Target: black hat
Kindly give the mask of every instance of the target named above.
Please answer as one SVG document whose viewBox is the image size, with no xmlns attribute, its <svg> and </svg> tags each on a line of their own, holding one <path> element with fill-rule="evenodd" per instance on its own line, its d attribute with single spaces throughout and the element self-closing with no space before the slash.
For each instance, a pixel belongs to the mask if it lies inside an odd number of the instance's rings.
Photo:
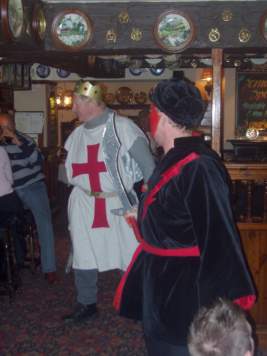
<svg viewBox="0 0 267 356">
<path fill-rule="evenodd" d="M 193 84 L 188 81 L 184 80 L 170 79 L 172 80 L 164 80 L 160 81 L 151 93 L 150 98 L 157 108 L 168 116 L 172 120 L 176 123 L 186 127 L 187 128 L 194 128 L 199 126 L 204 114 L 205 106 L 198 89 Z"/>
</svg>

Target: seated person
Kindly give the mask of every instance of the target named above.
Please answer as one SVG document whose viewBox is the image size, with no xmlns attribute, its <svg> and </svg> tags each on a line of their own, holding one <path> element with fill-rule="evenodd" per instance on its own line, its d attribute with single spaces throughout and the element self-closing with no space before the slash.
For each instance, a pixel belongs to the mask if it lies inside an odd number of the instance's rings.
<svg viewBox="0 0 267 356">
<path fill-rule="evenodd" d="M 25 256 L 26 248 L 24 239 L 17 233 L 16 228 L 15 220 L 16 218 L 20 219 L 23 213 L 23 207 L 21 202 L 16 194 L 12 188 L 13 180 L 10 161 L 8 156 L 4 148 L 0 146 L 0 227 L 4 226 L 8 223 L 11 225 L 12 233 L 14 239 L 16 259 L 18 264 L 23 264 Z M 2 129 L 0 127 L 0 138 L 2 134 Z"/>
<path fill-rule="evenodd" d="M 51 212 L 45 181 L 45 177 L 42 169 L 43 157 L 40 151 L 33 140 L 28 136 L 16 130 L 15 125 L 14 118 L 7 114 L 0 113 L 0 125 L 3 130 L 2 138 L 0 144 L 6 151 L 9 157 L 11 164 L 14 182 L 13 186 L 16 193 L 23 203 L 23 205 L 29 209 L 33 215 L 37 227 L 38 237 L 40 243 L 41 261 L 42 272 L 44 273 L 44 277 L 50 285 L 57 282 L 58 278 L 56 274 L 56 264 L 54 240 L 54 236 Z"/>
<path fill-rule="evenodd" d="M 239 306 L 229 301 L 219 299 L 211 308 L 201 308 L 195 317 L 190 328 L 188 340 L 188 347 L 191 356 L 253 356 L 254 352 L 254 342 L 252 336 L 252 329 L 246 318 L 245 314 Z"/>
</svg>

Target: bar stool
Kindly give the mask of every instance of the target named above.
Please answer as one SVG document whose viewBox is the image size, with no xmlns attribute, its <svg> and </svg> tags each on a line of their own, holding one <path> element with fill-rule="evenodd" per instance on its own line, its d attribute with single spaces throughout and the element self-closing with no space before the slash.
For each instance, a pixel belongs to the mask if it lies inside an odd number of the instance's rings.
<svg viewBox="0 0 267 356">
<path fill-rule="evenodd" d="M 0 246 L 1 252 L 3 256 L 2 261 L 2 274 L 0 284 L 0 294 L 7 295 L 9 296 L 9 301 L 11 302 L 19 285 L 20 280 L 16 263 L 14 248 L 14 243 L 10 227 L 12 223 L 12 218 L 8 218 L 5 222 L 1 221 L 0 224 Z"/>
</svg>

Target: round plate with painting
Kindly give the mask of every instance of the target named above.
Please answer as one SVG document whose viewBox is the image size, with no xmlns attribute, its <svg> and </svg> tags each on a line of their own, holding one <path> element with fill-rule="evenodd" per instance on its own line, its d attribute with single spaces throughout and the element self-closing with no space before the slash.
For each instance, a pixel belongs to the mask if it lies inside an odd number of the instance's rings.
<svg viewBox="0 0 267 356">
<path fill-rule="evenodd" d="M 51 71 L 49 66 L 43 65 L 41 64 L 36 67 L 36 72 L 39 77 L 43 79 L 47 78 L 49 76 L 50 72 Z"/>
<path fill-rule="evenodd" d="M 72 51 L 76 51 L 86 46 L 88 42 L 92 37 L 92 23 L 88 16 L 79 10 L 75 9 L 65 9 L 54 18 L 52 25 L 52 36 L 55 46 L 67 50 Z"/>
<path fill-rule="evenodd" d="M 59 67 L 56 71 L 57 75 L 61 78 L 66 78 L 71 74 L 70 72 L 60 68 Z"/>
<path fill-rule="evenodd" d="M 174 10 L 169 10 L 160 15 L 154 27 L 154 34 L 156 41 L 160 47 L 169 52 L 178 52 L 188 46 L 192 41 L 194 37 L 194 27 L 192 22 L 190 18 L 182 12 Z"/>
<path fill-rule="evenodd" d="M 2 29 L 5 36 L 8 40 L 17 39 L 20 37 L 24 29 L 24 13 L 23 4 L 22 0 L 1 0 L 1 19 Z"/>
</svg>

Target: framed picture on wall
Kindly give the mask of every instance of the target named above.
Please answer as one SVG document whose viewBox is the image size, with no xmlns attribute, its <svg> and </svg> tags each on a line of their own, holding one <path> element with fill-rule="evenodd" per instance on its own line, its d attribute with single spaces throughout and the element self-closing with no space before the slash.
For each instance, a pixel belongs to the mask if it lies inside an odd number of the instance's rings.
<svg viewBox="0 0 267 356">
<path fill-rule="evenodd" d="M 253 128 L 259 130 L 263 129 L 267 129 L 267 73 L 261 72 L 237 72 L 236 79 L 237 85 L 236 96 L 236 136 L 245 136 L 246 130 L 249 128 Z"/>
</svg>

